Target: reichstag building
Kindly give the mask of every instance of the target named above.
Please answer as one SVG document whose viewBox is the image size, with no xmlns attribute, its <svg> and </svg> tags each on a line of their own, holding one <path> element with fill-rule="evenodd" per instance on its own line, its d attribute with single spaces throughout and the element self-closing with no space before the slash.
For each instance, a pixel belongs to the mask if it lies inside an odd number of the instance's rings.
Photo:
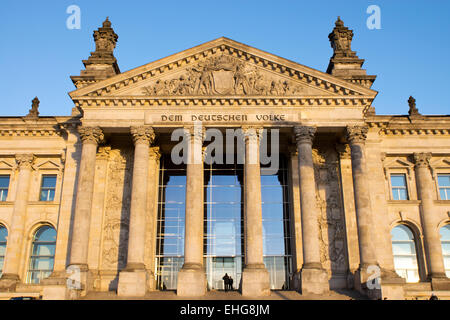
<svg viewBox="0 0 450 320">
<path fill-rule="evenodd" d="M 329 35 L 332 55 L 325 73 L 223 37 L 121 73 L 114 52 L 118 38 L 108 18 L 94 34 L 95 46 L 79 75 L 71 76 L 76 89 L 69 93 L 74 105 L 69 116 L 39 116 L 39 100 L 35 97 L 26 116 L 0 117 L 0 300 L 24 295 L 50 299 L 78 299 L 93 293 L 108 293 L 118 297 L 142 297 L 153 291 L 174 291 L 180 297 L 200 297 L 214 290 L 223 290 L 225 273 L 233 279 L 233 289 L 244 297 L 270 296 L 274 290 L 297 291 L 305 295 L 323 295 L 338 289 L 352 290 L 373 299 L 428 299 L 432 293 L 450 299 L 450 115 L 430 116 L 421 114 L 419 102 L 405 96 L 405 115 L 377 115 L 372 104 L 378 92 L 371 89 L 376 77 L 362 68 L 364 62 L 351 47 L 353 33 L 339 17 Z"/>
</svg>

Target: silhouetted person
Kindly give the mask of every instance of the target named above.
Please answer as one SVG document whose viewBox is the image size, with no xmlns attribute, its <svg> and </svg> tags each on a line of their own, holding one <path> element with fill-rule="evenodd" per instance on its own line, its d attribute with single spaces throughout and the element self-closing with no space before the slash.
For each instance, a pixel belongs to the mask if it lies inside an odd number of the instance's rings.
<svg viewBox="0 0 450 320">
<path fill-rule="evenodd" d="M 430 298 L 429 300 L 439 300 L 439 298 L 433 293 Z"/>
<path fill-rule="evenodd" d="M 233 278 L 231 277 L 229 277 L 229 290 L 231 290 L 232 292 L 233 288 Z"/>
<path fill-rule="evenodd" d="M 227 273 L 226 273 L 224 277 L 223 276 L 224 284 L 225 292 L 227 292 L 229 285 L 229 281 L 230 279 Z"/>
</svg>

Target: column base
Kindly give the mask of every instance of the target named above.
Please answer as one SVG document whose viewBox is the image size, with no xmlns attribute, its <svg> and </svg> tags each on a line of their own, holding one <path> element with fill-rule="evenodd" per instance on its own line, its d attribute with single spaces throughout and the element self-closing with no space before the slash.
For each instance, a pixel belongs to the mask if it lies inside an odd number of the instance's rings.
<svg viewBox="0 0 450 320">
<path fill-rule="evenodd" d="M 120 272 L 119 277 L 118 288 L 117 292 L 118 296 L 127 297 L 140 297 L 145 296 L 147 291 L 148 275 L 146 269 L 136 270 L 129 270 L 128 268 Z"/>
<path fill-rule="evenodd" d="M 177 284 L 177 295 L 185 297 L 195 297 L 204 296 L 206 293 L 207 284 L 206 275 L 204 269 L 200 266 L 189 266 L 185 265 L 178 273 Z"/>
<path fill-rule="evenodd" d="M 382 270 L 381 281 L 381 294 L 380 298 L 384 300 L 404 300 L 405 298 L 404 286 L 406 282 L 405 278 L 401 278 L 394 270 Z"/>
<path fill-rule="evenodd" d="M 439 275 L 431 277 L 431 286 L 433 291 L 450 291 L 450 278 L 447 278 L 445 274 L 439 274 Z"/>
<path fill-rule="evenodd" d="M 20 278 L 18 275 L 14 274 L 3 274 L 1 278 L 0 279 L 0 292 L 15 292 L 17 284 L 20 282 Z"/>
<path fill-rule="evenodd" d="M 303 295 L 310 294 L 321 295 L 329 292 L 329 286 L 328 275 L 326 271 L 320 267 L 312 267 L 304 266 L 301 271 L 300 275 L 301 283 L 301 291 Z"/>
<path fill-rule="evenodd" d="M 270 288 L 270 281 L 269 274 L 263 263 L 262 265 L 248 266 L 245 267 L 242 273 L 242 295 L 244 296 L 253 297 L 270 296 L 271 293 Z"/>
</svg>

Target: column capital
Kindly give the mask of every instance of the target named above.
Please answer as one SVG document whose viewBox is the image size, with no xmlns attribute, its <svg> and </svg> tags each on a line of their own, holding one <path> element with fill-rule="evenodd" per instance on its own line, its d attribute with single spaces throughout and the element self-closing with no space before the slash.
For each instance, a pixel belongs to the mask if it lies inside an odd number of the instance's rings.
<svg viewBox="0 0 450 320">
<path fill-rule="evenodd" d="M 346 127 L 347 139 L 350 144 L 360 143 L 364 143 L 367 138 L 368 128 L 367 126 L 348 126 Z"/>
<path fill-rule="evenodd" d="M 153 147 L 149 148 L 149 155 L 150 159 L 154 160 L 155 161 L 159 161 L 161 157 L 160 148 L 161 147 Z"/>
<path fill-rule="evenodd" d="M 244 138 L 245 142 L 246 141 L 254 140 L 259 142 L 261 140 L 264 128 L 263 127 L 255 126 L 242 126 L 241 128 Z"/>
<path fill-rule="evenodd" d="M 81 126 L 82 127 L 78 127 L 78 132 L 80 136 L 81 140 L 83 144 L 93 144 L 97 145 L 101 142 L 103 141 L 104 137 L 103 131 L 99 127 L 95 127 Z"/>
<path fill-rule="evenodd" d="M 32 154 L 16 154 L 15 157 L 16 162 L 19 169 L 31 169 L 34 161 L 35 160 L 35 156 Z"/>
<path fill-rule="evenodd" d="M 349 145 L 347 144 L 336 144 L 336 151 L 338 152 L 340 159 L 351 159 L 351 150 Z"/>
<path fill-rule="evenodd" d="M 317 128 L 313 126 L 295 126 L 294 129 L 295 141 L 296 139 L 297 144 L 306 143 L 308 143 L 312 145 L 313 140 L 317 130 Z"/>
<path fill-rule="evenodd" d="M 428 168 L 429 166 L 429 162 L 432 156 L 432 154 L 430 153 L 414 153 L 413 156 L 414 161 L 416 169 L 417 168 Z"/>
<path fill-rule="evenodd" d="M 203 143 L 204 140 L 206 136 L 206 128 L 200 125 L 194 125 L 190 126 L 184 126 L 183 128 L 185 137 L 189 139 L 193 138 L 195 141 Z"/>
<path fill-rule="evenodd" d="M 145 144 L 150 145 L 154 142 L 155 138 L 155 134 L 153 128 L 149 126 L 133 126 L 129 128 L 133 139 L 134 144 Z"/>
</svg>

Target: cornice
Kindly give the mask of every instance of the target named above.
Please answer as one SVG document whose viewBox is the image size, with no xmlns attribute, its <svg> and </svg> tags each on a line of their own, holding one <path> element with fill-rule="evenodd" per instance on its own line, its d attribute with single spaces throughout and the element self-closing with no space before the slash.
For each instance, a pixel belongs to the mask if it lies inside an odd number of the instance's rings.
<svg viewBox="0 0 450 320">
<path fill-rule="evenodd" d="M 184 97 L 180 96 L 172 97 L 154 97 L 146 96 L 112 97 L 84 97 L 74 98 L 75 106 L 79 108 L 94 107 L 140 107 L 163 106 L 259 106 L 344 106 L 361 107 L 365 108 L 372 103 L 373 98 L 368 96 L 347 96 L 343 97 L 329 96 L 307 96 L 299 97 L 257 96 L 207 97 L 203 96 L 191 97 Z"/>
<path fill-rule="evenodd" d="M 0 137 L 60 137 L 62 134 L 61 130 L 57 129 L 31 129 L 33 128 L 27 129 L 1 129 L 0 127 Z"/>
</svg>

